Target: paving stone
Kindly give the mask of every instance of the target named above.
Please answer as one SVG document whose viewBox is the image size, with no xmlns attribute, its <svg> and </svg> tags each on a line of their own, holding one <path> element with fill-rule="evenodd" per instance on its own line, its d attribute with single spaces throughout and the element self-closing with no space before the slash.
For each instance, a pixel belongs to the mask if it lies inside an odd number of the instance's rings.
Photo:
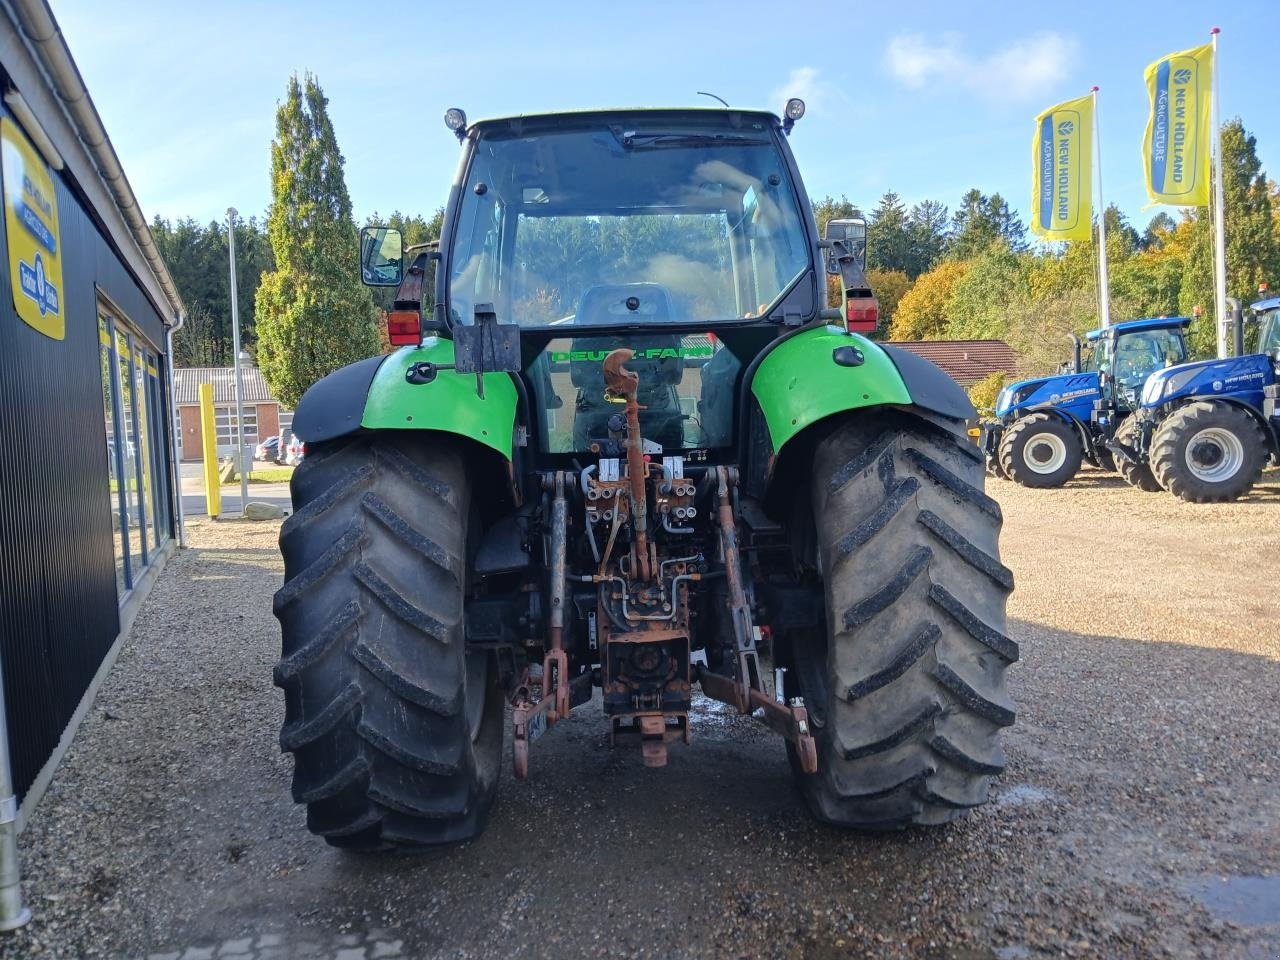
<svg viewBox="0 0 1280 960">
<path fill-rule="evenodd" d="M 220 957 L 243 956 L 249 954 L 252 948 L 252 938 L 240 938 L 242 939 L 229 940 L 225 941 L 219 949 L 217 955 Z"/>
<path fill-rule="evenodd" d="M 399 940 L 391 941 L 384 941 L 380 940 L 373 943 L 369 954 L 370 960 L 389 960 L 389 958 L 398 958 L 403 956 L 403 941 Z"/>
<path fill-rule="evenodd" d="M 259 948 L 278 947 L 284 944 L 283 937 L 277 934 L 262 934 L 257 938 L 255 946 Z"/>
</svg>

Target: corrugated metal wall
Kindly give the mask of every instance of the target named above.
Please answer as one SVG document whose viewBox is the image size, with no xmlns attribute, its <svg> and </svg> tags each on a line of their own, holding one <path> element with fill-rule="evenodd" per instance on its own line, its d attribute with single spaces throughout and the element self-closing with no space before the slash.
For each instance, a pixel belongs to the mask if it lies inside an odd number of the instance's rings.
<svg viewBox="0 0 1280 960">
<path fill-rule="evenodd" d="M 120 628 L 112 534 L 113 504 L 109 488 L 97 315 L 97 289 L 101 289 L 165 362 L 162 319 L 106 242 L 74 192 L 55 174 L 62 251 L 66 339 L 59 342 L 45 337 L 21 321 L 14 310 L 6 239 L 0 222 L 0 641 L 13 770 L 19 801 L 51 753 Z M 167 461 L 161 475 L 166 497 L 172 486 Z M 171 425 L 172 415 L 166 408 L 163 422 Z"/>
</svg>

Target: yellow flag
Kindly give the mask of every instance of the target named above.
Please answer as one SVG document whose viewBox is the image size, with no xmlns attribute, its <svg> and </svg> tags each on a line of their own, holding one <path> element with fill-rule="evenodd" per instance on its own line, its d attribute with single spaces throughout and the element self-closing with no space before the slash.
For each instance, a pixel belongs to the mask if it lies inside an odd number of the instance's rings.
<svg viewBox="0 0 1280 960">
<path fill-rule="evenodd" d="M 1142 148 L 1147 190 L 1153 202 L 1189 206 L 1209 205 L 1210 191 L 1211 97 L 1212 93 L 1213 47 L 1208 44 L 1168 55 L 1147 67 L 1144 74 L 1151 106 Z"/>
<path fill-rule="evenodd" d="M 1092 96 L 1086 96 L 1051 107 L 1037 117 L 1033 145 L 1034 173 L 1032 203 L 1032 229 L 1039 236 L 1052 240 L 1088 240 L 1092 231 L 1092 197 L 1091 174 L 1093 111 Z"/>
</svg>

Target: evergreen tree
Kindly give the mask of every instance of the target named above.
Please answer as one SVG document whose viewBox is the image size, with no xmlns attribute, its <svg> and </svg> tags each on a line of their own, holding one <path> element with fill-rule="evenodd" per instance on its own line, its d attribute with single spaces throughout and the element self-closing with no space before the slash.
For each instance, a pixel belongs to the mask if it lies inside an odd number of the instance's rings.
<svg viewBox="0 0 1280 960">
<path fill-rule="evenodd" d="M 909 232 L 907 210 L 897 194 L 892 191 L 885 193 L 872 213 L 868 226 L 868 247 L 867 262 L 869 267 L 906 273 L 913 261 L 912 239 Z"/>
<path fill-rule="evenodd" d="M 380 346 L 372 299 L 357 277 L 357 241 L 351 203 L 343 176 L 343 161 L 327 111 L 327 101 L 314 77 L 307 73 L 300 84 L 296 75 L 290 78 L 285 101 L 277 110 L 277 129 L 271 152 L 273 197 L 266 225 L 277 268 L 263 275 L 256 299 L 259 367 L 272 390 L 284 406 L 293 407 L 312 383 L 341 366 L 376 353 Z"/>
<path fill-rule="evenodd" d="M 861 213 L 857 207 L 842 195 L 838 200 L 829 196 L 814 203 L 813 207 L 820 237 L 824 235 L 827 222 L 833 219 L 844 219 L 860 217 Z"/>
<path fill-rule="evenodd" d="M 945 254 L 949 240 L 949 213 L 945 204 L 931 200 L 924 200 L 912 206 L 908 219 L 908 229 L 911 239 L 912 261 L 906 269 L 907 274 L 912 280 L 935 267 Z"/>
<path fill-rule="evenodd" d="M 1026 227 L 998 192 L 987 197 L 976 188 L 970 190 L 964 195 L 952 221 L 952 241 L 949 252 L 955 259 L 968 259 L 981 253 L 1001 239 L 1013 252 L 1020 252 L 1026 248 Z"/>
<path fill-rule="evenodd" d="M 175 338 L 175 349 L 180 366 L 231 366 L 233 361 L 229 279 L 229 251 L 225 223 L 213 221 L 205 227 L 188 218 L 170 222 L 156 217 L 150 227 L 155 243 L 166 263 L 187 307 L 187 319 Z M 237 277 L 243 350 L 255 352 L 255 295 L 262 274 L 274 268 L 274 259 L 263 228 L 256 218 L 238 220 L 236 225 Z"/>
<path fill-rule="evenodd" d="M 1104 218 L 1108 256 L 1112 257 L 1117 255 L 1128 256 L 1138 249 L 1142 239 L 1115 204 L 1110 204 L 1104 212 Z M 1094 244 L 1096 248 L 1096 230 L 1094 234 Z"/>
</svg>

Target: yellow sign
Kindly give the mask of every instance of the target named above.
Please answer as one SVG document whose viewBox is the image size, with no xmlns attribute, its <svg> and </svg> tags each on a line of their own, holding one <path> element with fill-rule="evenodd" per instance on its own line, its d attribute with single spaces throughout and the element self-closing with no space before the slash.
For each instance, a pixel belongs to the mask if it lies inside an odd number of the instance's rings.
<svg viewBox="0 0 1280 960">
<path fill-rule="evenodd" d="M 21 319 L 37 331 L 55 340 L 63 340 L 65 335 L 61 257 L 56 192 L 46 164 L 15 123 L 7 116 L 0 121 L 5 220 L 10 272 L 16 311 Z"/>
<path fill-rule="evenodd" d="M 216 441 L 216 426 L 213 402 L 213 386 L 209 383 L 203 383 L 198 386 L 198 397 L 201 422 L 203 461 L 207 509 L 208 515 L 216 520 L 221 511 L 221 494 Z"/>
<path fill-rule="evenodd" d="M 1154 203 L 1199 206 L 1208 205 L 1210 189 L 1211 96 L 1214 65 L 1212 43 L 1168 55 L 1147 67 L 1144 74 L 1150 102 L 1150 114 L 1142 145 L 1143 163 L 1148 193 Z"/>
<path fill-rule="evenodd" d="M 1038 235 L 1050 240 L 1088 240 L 1092 232 L 1091 208 L 1092 192 L 1091 182 L 1093 107 L 1091 95 L 1059 104 L 1043 112 L 1037 117 L 1033 148 L 1034 176 L 1032 199 L 1032 229 Z"/>
</svg>

